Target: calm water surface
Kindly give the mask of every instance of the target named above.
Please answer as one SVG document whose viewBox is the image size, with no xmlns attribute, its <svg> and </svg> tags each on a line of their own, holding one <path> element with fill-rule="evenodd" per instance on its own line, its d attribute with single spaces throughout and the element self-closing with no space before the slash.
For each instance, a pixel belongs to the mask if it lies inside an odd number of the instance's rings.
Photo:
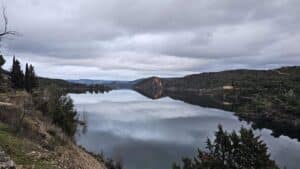
<svg viewBox="0 0 300 169">
<path fill-rule="evenodd" d="M 231 112 L 192 105 L 176 100 L 167 97 L 156 100 L 152 100 L 130 90 L 115 90 L 105 94 L 70 94 L 74 101 L 76 108 L 81 114 L 80 118 L 85 118 L 88 126 L 84 132 L 79 127 L 76 137 L 77 144 L 81 145 L 90 151 L 97 153 L 103 152 L 107 156 L 117 160 L 121 160 L 125 169 L 170 169 L 173 162 L 178 161 L 184 156 L 194 156 L 198 147 L 204 148 L 206 139 L 209 138 L 214 138 L 214 133 L 217 129 L 219 123 L 227 130 L 238 130 L 241 126 L 250 127 L 246 122 L 239 121 L 237 117 Z M 256 134 L 261 135 L 263 140 L 266 142 L 270 150 L 271 156 L 281 166 L 285 166 L 289 169 L 298 169 L 300 162 L 300 143 L 296 140 L 283 136 L 276 138 L 271 135 L 272 131 L 265 129 L 260 130 L 256 130 Z"/>
</svg>

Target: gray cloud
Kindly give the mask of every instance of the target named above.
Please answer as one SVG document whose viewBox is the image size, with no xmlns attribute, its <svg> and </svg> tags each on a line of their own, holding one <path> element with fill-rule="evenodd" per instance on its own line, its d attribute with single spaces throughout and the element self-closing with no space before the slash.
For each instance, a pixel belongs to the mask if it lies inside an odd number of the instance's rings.
<svg viewBox="0 0 300 169">
<path fill-rule="evenodd" d="M 216 0 L 168 0 L 164 1 L 118 0 L 103 1 L 91 0 L 87 1 L 81 0 L 62 0 L 57 2 L 48 0 L 7 0 L 2 2 L 7 8 L 10 29 L 18 31 L 22 36 L 16 37 L 12 40 L 3 40 L 2 51 L 8 60 L 14 54 L 22 60 L 35 63 L 39 74 L 46 76 L 65 78 L 80 78 L 133 79 L 145 76 L 155 75 L 168 76 L 181 76 L 188 73 L 194 73 L 202 71 L 212 71 L 233 68 L 268 68 L 285 65 L 300 65 L 300 50 L 298 46 L 300 39 L 300 12 L 300 2 L 296 0 L 255 0 L 251 1 L 229 0 L 220 1 Z"/>
</svg>

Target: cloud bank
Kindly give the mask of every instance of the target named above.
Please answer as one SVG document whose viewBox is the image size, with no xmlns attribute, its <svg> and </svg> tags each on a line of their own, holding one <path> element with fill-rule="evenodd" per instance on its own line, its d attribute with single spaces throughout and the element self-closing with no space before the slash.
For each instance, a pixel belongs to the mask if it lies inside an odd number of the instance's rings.
<svg viewBox="0 0 300 169">
<path fill-rule="evenodd" d="M 9 28 L 19 32 L 21 36 L 8 39 L 3 39 L 1 51 L 9 61 L 14 54 L 23 61 L 34 63 L 38 74 L 42 76 L 69 79 L 84 78 L 129 80 L 153 75 L 160 76 L 182 76 L 186 74 L 207 71 L 215 71 L 238 68 L 259 68 L 263 69 L 277 67 L 285 65 L 300 65 L 300 12 L 300 0 L 254 0 L 250 1 L 230 0 L 191 0 L 187 1 L 179 0 L 153 0 L 149 1 L 133 0 L 106 0 L 102 1 L 92 0 L 62 0 L 58 1 L 44 0 L 8 0 L 3 2 L 7 9 L 7 14 L 9 18 Z M 8 61 L 6 68 L 11 65 Z"/>
</svg>

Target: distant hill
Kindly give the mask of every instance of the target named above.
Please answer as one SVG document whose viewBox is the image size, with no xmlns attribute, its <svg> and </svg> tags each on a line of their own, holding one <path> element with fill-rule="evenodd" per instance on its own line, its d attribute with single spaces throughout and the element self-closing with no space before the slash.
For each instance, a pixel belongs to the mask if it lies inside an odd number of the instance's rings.
<svg viewBox="0 0 300 169">
<path fill-rule="evenodd" d="M 123 81 L 107 80 L 98 80 L 84 79 L 80 79 L 78 80 L 66 80 L 69 82 L 78 84 L 93 85 L 104 85 L 110 87 L 114 89 L 130 89 L 141 80 L 129 81 Z"/>
<path fill-rule="evenodd" d="M 133 88 L 144 95 L 153 99 L 157 99 L 166 96 L 194 104 L 233 111 L 239 117 L 244 120 L 252 122 L 253 127 L 264 128 L 270 128 L 278 135 L 283 134 L 291 137 L 300 139 L 300 66 L 295 66 L 291 67 L 283 67 L 278 69 L 266 70 L 233 70 L 195 74 L 179 78 L 168 78 L 152 77 L 141 80 Z M 210 103 L 203 102 L 204 98 Z"/>
<path fill-rule="evenodd" d="M 134 87 L 137 89 L 147 88 L 150 89 L 154 85 L 162 85 L 164 91 L 199 91 L 199 89 L 220 89 L 227 86 L 233 86 L 243 88 L 255 87 L 256 88 L 260 87 L 263 88 L 273 88 L 273 89 L 285 86 L 285 87 L 292 88 L 296 90 L 296 92 L 300 92 L 300 88 L 299 84 L 300 78 L 300 66 L 294 66 L 292 67 L 283 67 L 278 69 L 266 70 L 248 70 L 244 69 L 236 70 L 232 70 L 217 72 L 212 72 L 189 75 L 179 78 L 166 78 L 154 77 L 146 78 L 138 82 Z M 152 83 L 149 82 L 152 81 Z"/>
<path fill-rule="evenodd" d="M 111 90 L 112 88 L 108 86 L 100 84 L 84 83 L 78 83 L 61 79 L 57 79 L 42 77 L 38 77 L 38 84 L 39 88 L 44 88 L 51 85 L 55 85 L 57 86 L 66 92 L 72 92 L 79 93 L 88 91 L 95 92 L 106 92 Z M 4 79 L 0 85 L 0 91 L 3 90 L 11 90 L 9 78 L 9 72 L 5 70 L 0 70 L 3 74 L 3 79 Z"/>
</svg>

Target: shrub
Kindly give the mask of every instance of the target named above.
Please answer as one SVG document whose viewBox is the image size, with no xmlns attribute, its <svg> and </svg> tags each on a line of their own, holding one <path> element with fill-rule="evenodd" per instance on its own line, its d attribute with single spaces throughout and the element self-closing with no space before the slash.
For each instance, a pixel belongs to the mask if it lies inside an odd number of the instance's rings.
<svg viewBox="0 0 300 169">
<path fill-rule="evenodd" d="M 70 97 L 63 95 L 63 91 L 62 93 L 58 88 L 54 86 L 50 86 L 47 90 L 47 94 L 48 96 L 44 99 L 47 99 L 47 112 L 48 114 L 51 118 L 53 123 L 62 128 L 62 129 L 67 135 L 72 136 L 74 135 L 76 131 L 77 117 L 77 113 L 74 109 L 74 105 L 72 100 Z"/>
<path fill-rule="evenodd" d="M 182 161 L 183 165 L 182 166 L 175 164 L 173 165 L 173 169 L 280 169 L 271 158 L 270 160 L 270 156 L 267 152 L 267 148 L 266 144 L 261 141 L 259 136 L 255 136 L 252 129 L 247 129 L 242 127 L 240 130 L 239 135 L 235 132 L 229 133 L 223 130 L 221 126 L 219 126 L 218 130 L 215 134 L 216 138 L 213 142 L 209 139 L 207 141 L 207 151 L 203 151 L 198 148 L 198 153 L 196 157 L 192 159 L 188 158 L 183 158 Z"/>
</svg>

